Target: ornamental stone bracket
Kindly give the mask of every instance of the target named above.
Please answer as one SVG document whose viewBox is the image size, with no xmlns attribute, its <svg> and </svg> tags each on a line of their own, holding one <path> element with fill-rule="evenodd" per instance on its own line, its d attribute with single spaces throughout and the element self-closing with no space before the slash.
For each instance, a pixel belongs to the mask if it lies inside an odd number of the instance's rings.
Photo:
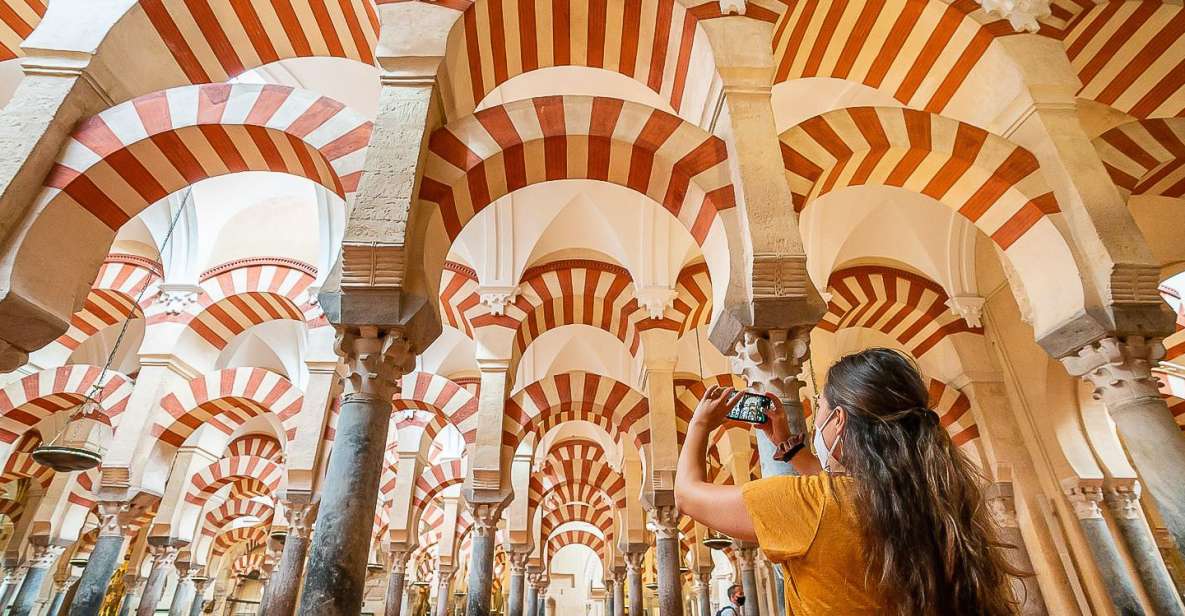
<svg viewBox="0 0 1185 616">
<path fill-rule="evenodd" d="M 500 316 L 504 316 L 507 306 L 515 302 L 519 294 L 518 286 L 480 285 L 477 290 L 481 304 L 486 307 L 491 315 Z"/>
<path fill-rule="evenodd" d="M 659 286 L 648 286 L 635 289 L 635 296 L 639 305 L 643 308 L 650 319 L 663 319 L 667 311 L 671 309 L 678 294 L 675 289 Z"/>
<path fill-rule="evenodd" d="M 498 503 L 482 502 L 468 503 L 473 522 L 472 531 L 475 536 L 487 537 L 493 535 L 502 516 L 502 513 L 509 500 Z"/>
<path fill-rule="evenodd" d="M 637 574 L 641 572 L 643 567 L 645 552 L 643 549 L 638 551 L 627 551 L 623 553 L 623 555 L 626 565 L 627 571 L 631 574 Z"/>
<path fill-rule="evenodd" d="M 180 283 L 168 283 L 159 285 L 159 303 L 164 313 L 171 316 L 177 316 L 186 312 L 190 307 L 197 303 L 204 292 L 200 286 L 192 284 Z"/>
<path fill-rule="evenodd" d="M 399 378 L 414 368 L 414 356 L 411 344 L 399 329 L 382 329 L 376 326 L 363 326 L 357 328 L 339 327 L 336 343 L 336 351 L 344 358 L 345 372 L 343 379 L 343 402 L 357 399 L 376 400 L 389 400 L 398 387 Z"/>
<path fill-rule="evenodd" d="M 963 319 L 969 327 L 978 328 L 982 328 L 982 316 L 985 299 L 977 296 L 953 296 L 948 299 L 947 306 L 951 309 L 951 313 Z"/>
<path fill-rule="evenodd" d="M 986 12 L 1004 19 L 1007 19 L 1015 32 L 1025 32 L 1036 33 L 1040 27 L 1039 19 L 1049 16 L 1051 12 L 1051 0 L 980 0 L 980 3 Z"/>
<path fill-rule="evenodd" d="M 1129 336 L 1125 338 L 1108 337 L 1081 348 L 1077 354 L 1062 358 L 1062 363 L 1070 374 L 1084 379 L 1094 387 L 1093 397 L 1111 408 L 1116 408 L 1118 404 L 1138 398 L 1159 396 L 1159 382 L 1150 370 L 1155 362 L 1164 356 L 1164 345 L 1158 340 L 1148 340 L 1139 336 Z"/>
<path fill-rule="evenodd" d="M 1104 500 L 1103 489 L 1099 482 L 1075 479 L 1070 479 L 1063 483 L 1063 491 L 1072 507 L 1076 517 L 1080 520 L 1103 519 L 1103 514 L 1100 505 Z"/>
<path fill-rule="evenodd" d="M 1132 520 L 1140 517 L 1140 491 L 1139 484 L 1133 479 L 1114 479 L 1105 483 L 1103 490 L 1103 497 L 1106 504 L 1115 519 L 1122 520 Z"/>
<path fill-rule="evenodd" d="M 648 512 L 649 518 L 653 525 L 655 534 L 657 539 L 679 539 L 679 529 L 678 525 L 680 515 L 677 508 L 671 505 L 665 505 L 652 508 Z"/>
<path fill-rule="evenodd" d="M 718 0 L 720 13 L 724 16 L 733 15 L 746 15 L 746 0 Z"/>
</svg>

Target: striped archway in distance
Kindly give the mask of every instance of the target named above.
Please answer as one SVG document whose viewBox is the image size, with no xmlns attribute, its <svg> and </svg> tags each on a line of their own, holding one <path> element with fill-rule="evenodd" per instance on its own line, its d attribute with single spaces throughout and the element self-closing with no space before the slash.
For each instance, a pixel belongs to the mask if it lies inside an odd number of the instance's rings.
<svg viewBox="0 0 1185 616">
<path fill-rule="evenodd" d="M 25 56 L 20 46 L 39 24 L 46 11 L 48 0 L 0 0 L 0 61 L 12 60 Z"/>
<path fill-rule="evenodd" d="M 640 449 L 650 442 L 647 399 L 642 393 L 614 379 L 583 371 L 573 371 L 550 376 L 530 384 L 514 394 L 506 403 L 503 424 L 503 446 L 516 447 L 529 433 L 541 437 L 557 425 L 567 421 L 586 421 L 600 427 L 615 438 L 627 438 Z"/>
<path fill-rule="evenodd" d="M 1104 165 L 1115 184 L 1131 195 L 1154 195 L 1178 198 L 1185 197 L 1185 118 L 1168 118 L 1144 120 L 1122 124 L 1103 133 L 1094 139 L 1094 144 Z"/>
<path fill-rule="evenodd" d="M 164 412 L 158 414 L 150 432 L 169 447 L 180 447 L 198 427 L 208 423 L 229 438 L 237 428 L 254 417 L 272 412 L 280 423 L 287 439 L 295 437 L 296 426 L 293 422 L 303 403 L 303 393 L 290 381 L 280 374 L 261 368 L 240 367 L 227 369 L 197 377 L 161 399 L 160 407 Z"/>
<path fill-rule="evenodd" d="M 145 308 L 152 305 L 156 298 L 156 290 L 152 287 L 163 278 L 163 271 L 160 264 L 141 256 L 121 254 L 109 254 L 101 266 L 81 309 L 72 315 L 67 332 L 54 341 L 71 351 L 104 328 L 120 324 L 129 319 L 145 317 Z M 135 302 L 142 292 L 143 296 L 139 304 Z"/>
<path fill-rule="evenodd" d="M 833 332 L 852 327 L 862 327 L 879 331 L 895 339 L 915 357 L 922 357 L 948 336 L 962 333 L 983 334 L 982 327 L 971 327 L 962 319 L 952 313 L 948 305 L 949 297 L 939 284 L 912 272 L 884 266 L 869 265 L 845 268 L 833 272 L 828 282 L 828 290 L 831 294 L 827 311 L 818 325 L 819 330 Z"/>
<path fill-rule="evenodd" d="M 133 381 L 123 374 L 92 365 L 76 364 L 45 370 L 28 375 L 0 389 L 0 443 L 7 445 L 13 444 L 29 429 L 48 417 L 81 404 L 98 383 L 99 387 L 93 394 L 103 410 L 102 416 L 114 427 L 128 404 L 134 385 Z"/>
</svg>

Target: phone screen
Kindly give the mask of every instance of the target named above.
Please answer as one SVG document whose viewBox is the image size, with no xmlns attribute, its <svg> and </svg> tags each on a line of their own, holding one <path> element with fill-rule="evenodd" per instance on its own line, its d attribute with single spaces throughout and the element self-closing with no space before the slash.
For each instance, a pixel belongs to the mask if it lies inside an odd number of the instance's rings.
<svg viewBox="0 0 1185 616">
<path fill-rule="evenodd" d="M 766 397 L 758 394 L 746 393 L 727 415 L 730 419 L 757 424 L 765 424 L 768 420 L 765 411 L 770 407 L 771 401 Z"/>
</svg>

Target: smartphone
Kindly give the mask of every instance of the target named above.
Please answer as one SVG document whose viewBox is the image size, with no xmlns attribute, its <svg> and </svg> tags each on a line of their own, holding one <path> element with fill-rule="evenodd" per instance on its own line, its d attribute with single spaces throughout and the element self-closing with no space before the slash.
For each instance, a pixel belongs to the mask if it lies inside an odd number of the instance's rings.
<svg viewBox="0 0 1185 616">
<path fill-rule="evenodd" d="M 768 418 L 765 411 L 769 409 L 772 403 L 770 399 L 762 395 L 751 393 L 745 393 L 735 406 L 729 411 L 727 418 L 740 421 L 757 424 L 763 424 L 767 422 Z"/>
</svg>

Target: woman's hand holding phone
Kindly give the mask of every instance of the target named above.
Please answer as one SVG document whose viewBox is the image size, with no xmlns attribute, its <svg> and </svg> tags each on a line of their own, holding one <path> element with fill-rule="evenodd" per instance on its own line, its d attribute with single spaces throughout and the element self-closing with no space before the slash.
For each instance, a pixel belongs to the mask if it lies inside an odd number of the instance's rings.
<svg viewBox="0 0 1185 616">
<path fill-rule="evenodd" d="M 728 414 L 735 405 L 744 396 L 744 392 L 740 392 L 731 387 L 723 387 L 715 385 L 709 387 L 695 409 L 691 421 L 703 427 L 709 431 L 713 430 L 725 422 Z"/>
<path fill-rule="evenodd" d="M 782 443 L 791 437 L 787 415 L 784 406 L 779 398 L 774 393 L 768 393 L 764 395 L 772 402 L 765 412 L 769 420 L 758 426 L 767 436 L 772 443 Z"/>
</svg>

